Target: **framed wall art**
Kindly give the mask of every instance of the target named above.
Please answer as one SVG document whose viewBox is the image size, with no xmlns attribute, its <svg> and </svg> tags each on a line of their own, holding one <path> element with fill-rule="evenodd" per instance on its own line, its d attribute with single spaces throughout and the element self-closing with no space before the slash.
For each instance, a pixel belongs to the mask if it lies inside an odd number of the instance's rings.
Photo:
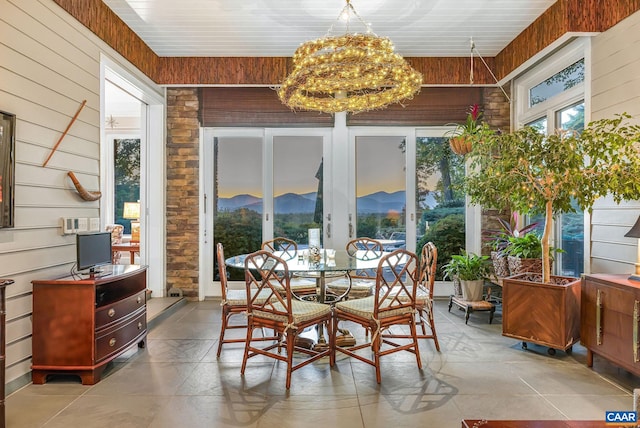
<svg viewBox="0 0 640 428">
<path fill-rule="evenodd" d="M 12 114 L 0 111 L 0 228 L 9 228 L 14 226 L 14 186 L 15 164 L 15 134 L 16 116 Z"/>
</svg>

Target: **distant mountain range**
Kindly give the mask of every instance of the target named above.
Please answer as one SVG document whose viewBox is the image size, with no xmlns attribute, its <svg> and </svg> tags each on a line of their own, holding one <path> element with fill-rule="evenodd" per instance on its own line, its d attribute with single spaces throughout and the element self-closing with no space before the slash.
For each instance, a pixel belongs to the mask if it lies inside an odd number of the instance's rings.
<svg viewBox="0 0 640 428">
<path fill-rule="evenodd" d="M 368 214 L 396 212 L 401 212 L 405 206 L 405 191 L 398 191 L 393 193 L 379 192 L 357 198 L 357 202 L 358 212 Z M 299 195 L 290 192 L 274 198 L 274 212 L 277 214 L 312 213 L 315 211 L 315 206 L 316 192 Z M 233 211 L 243 208 L 262 213 L 263 208 L 261 199 L 247 194 L 243 194 L 234 196 L 230 198 L 220 198 L 218 201 L 218 210 L 223 211 Z M 433 203 L 435 206 L 435 199 Z"/>
</svg>

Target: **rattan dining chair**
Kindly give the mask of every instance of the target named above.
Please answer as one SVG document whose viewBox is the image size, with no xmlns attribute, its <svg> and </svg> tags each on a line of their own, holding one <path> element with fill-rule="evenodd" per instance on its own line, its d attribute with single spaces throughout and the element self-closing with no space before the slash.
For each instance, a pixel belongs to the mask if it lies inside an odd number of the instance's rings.
<svg viewBox="0 0 640 428">
<path fill-rule="evenodd" d="M 276 359 L 287 363 L 286 388 L 290 389 L 292 372 L 326 356 L 330 356 L 330 366 L 334 366 L 335 354 L 331 352 L 335 338 L 333 331 L 330 305 L 314 302 L 298 300 L 292 297 L 289 272 L 285 261 L 268 251 L 261 250 L 246 256 L 245 261 L 245 278 L 246 282 L 248 327 L 245 350 L 240 374 L 244 375 L 248 359 L 260 355 Z M 309 349 L 296 345 L 296 339 L 303 330 L 324 322 L 327 327 L 330 340 L 329 347 Z M 276 333 L 282 336 L 285 344 L 286 355 L 281 354 L 281 344 L 275 343 L 260 348 L 252 340 L 254 330 L 260 328 L 273 329 Z M 294 351 L 297 357 L 306 356 L 303 360 L 294 364 Z M 260 298 L 260 294 L 268 298 Z M 285 292 L 281 293 L 282 288 Z"/>
<path fill-rule="evenodd" d="M 348 347 L 332 347 L 332 353 L 338 351 L 375 367 L 377 383 L 381 382 L 380 358 L 399 351 L 407 351 L 415 354 L 418 368 L 422 368 L 417 338 L 415 314 L 416 307 L 415 300 L 419 272 L 417 255 L 404 249 L 398 249 L 381 257 L 376 273 L 376 285 L 373 295 L 365 298 L 348 300 L 336 303 L 334 307 L 334 325 L 343 320 L 359 324 L 366 329 L 371 330 L 371 341 Z M 411 334 L 408 340 L 402 339 L 404 343 L 399 343 L 397 339 L 391 340 L 380 333 L 385 330 L 395 325 L 408 326 Z M 368 358 L 356 351 L 371 346 L 372 358 Z M 331 343 L 335 343 L 336 329 L 333 329 Z"/>
<path fill-rule="evenodd" d="M 247 311 L 247 294 L 245 289 L 230 289 L 228 283 L 223 244 L 217 243 L 216 248 L 218 269 L 221 287 L 221 295 L 222 319 L 217 352 L 217 359 L 221 354 L 223 344 L 232 343 L 246 343 L 246 335 L 240 338 L 224 338 L 228 329 L 247 329 L 247 323 L 239 324 L 230 324 L 229 321 L 233 315 L 244 315 Z M 255 339 L 256 340 L 278 341 L 280 336 L 265 336 L 263 331 L 263 336 Z"/>
<path fill-rule="evenodd" d="M 418 339 L 433 339 L 436 350 L 440 351 L 436 330 L 433 311 L 433 298 L 437 261 L 437 247 L 431 242 L 427 242 L 422 248 L 420 258 L 420 271 L 415 303 L 416 305 L 416 324 L 421 326 L 421 334 L 417 335 Z M 387 329 L 383 336 L 390 338 L 411 338 L 411 336 L 406 334 L 396 334 Z"/>
<path fill-rule="evenodd" d="M 360 298 L 370 296 L 375 288 L 376 277 L 376 273 L 375 269 L 363 269 L 361 270 L 348 272 L 341 278 L 331 281 L 327 286 L 328 291 L 338 296 L 346 295 L 347 298 Z M 380 258 L 384 251 L 383 245 L 379 241 L 365 237 L 361 237 L 349 241 L 346 246 L 346 250 L 349 255 L 354 256 L 360 251 L 358 257 L 364 259 L 370 260 Z"/>
<path fill-rule="evenodd" d="M 298 247 L 296 242 L 290 239 L 283 237 L 277 237 L 273 239 L 263 242 L 261 248 L 262 250 L 272 252 L 279 252 L 281 258 L 285 260 L 289 260 L 298 256 Z M 294 297 L 298 298 L 301 296 L 316 295 L 316 280 L 311 277 L 305 277 L 292 274 L 290 283 L 291 289 L 294 294 Z M 280 293 L 284 293 L 283 289 Z"/>
</svg>

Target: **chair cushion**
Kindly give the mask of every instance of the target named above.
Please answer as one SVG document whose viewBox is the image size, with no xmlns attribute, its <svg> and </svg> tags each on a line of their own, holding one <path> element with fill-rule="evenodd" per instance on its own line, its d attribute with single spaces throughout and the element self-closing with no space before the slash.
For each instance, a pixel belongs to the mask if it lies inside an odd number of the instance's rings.
<svg viewBox="0 0 640 428">
<path fill-rule="evenodd" d="M 226 296 L 226 301 L 221 303 L 237 306 L 247 305 L 247 294 L 246 289 L 227 289 Z M 258 304 L 262 303 L 268 298 L 271 293 L 267 290 L 262 290 L 256 300 Z"/>
<path fill-rule="evenodd" d="M 315 293 L 316 289 L 316 284 L 315 280 L 307 278 L 302 278 L 296 277 L 290 279 L 290 287 L 293 293 L 298 293 L 307 292 L 311 293 Z M 284 288 L 279 284 L 274 282 L 273 284 L 275 289 L 279 291 L 282 295 L 284 292 Z"/>
<path fill-rule="evenodd" d="M 247 290 L 232 289 L 228 289 L 226 293 L 227 294 L 226 303 L 233 305 L 247 305 Z"/>
<path fill-rule="evenodd" d="M 335 308 L 361 317 L 362 318 L 370 320 L 374 319 L 373 316 L 373 312 L 375 300 L 375 296 L 370 296 L 365 298 L 348 300 L 344 302 L 335 303 Z M 410 313 L 412 312 L 412 308 L 408 307 L 405 307 L 383 312 L 379 314 L 381 319 L 383 318 Z M 384 309 L 385 304 L 381 305 Z"/>
<path fill-rule="evenodd" d="M 293 320 L 293 324 L 297 325 L 303 322 L 329 314 L 332 310 L 330 305 L 313 302 L 292 300 L 291 305 Z M 269 312 L 254 309 L 253 314 L 255 316 L 272 320 L 280 321 L 284 324 L 288 324 L 288 317 L 285 315 L 280 315 Z M 276 302 L 273 307 L 279 311 L 285 311 L 284 307 L 280 302 Z"/>
<path fill-rule="evenodd" d="M 354 298 L 362 298 L 370 296 L 375 288 L 375 280 L 371 279 L 357 278 L 353 278 L 351 288 L 349 292 L 349 297 Z M 327 284 L 327 288 L 338 294 L 344 293 L 347 289 L 349 285 L 349 278 L 341 278 Z"/>
</svg>

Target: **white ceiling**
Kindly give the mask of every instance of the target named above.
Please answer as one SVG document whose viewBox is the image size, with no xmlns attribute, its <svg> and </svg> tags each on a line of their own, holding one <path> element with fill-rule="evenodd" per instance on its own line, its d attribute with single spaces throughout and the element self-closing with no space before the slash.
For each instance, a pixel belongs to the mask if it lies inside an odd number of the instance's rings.
<svg viewBox="0 0 640 428">
<path fill-rule="evenodd" d="M 332 34 L 337 35 L 347 32 L 344 24 L 336 19 L 347 1 L 341 0 L 102 0 L 108 6 L 160 56 L 290 56 L 302 42 L 326 35 L 331 26 L 335 24 Z M 483 56 L 494 56 L 548 8 L 556 0 L 350 0 L 358 15 L 369 24 L 377 35 L 389 37 L 395 44 L 397 52 L 404 56 L 428 57 L 465 56 L 470 54 L 470 37 L 474 40 L 478 52 Z M 364 26 L 356 19 L 351 19 L 351 32 L 364 32 Z"/>
</svg>

